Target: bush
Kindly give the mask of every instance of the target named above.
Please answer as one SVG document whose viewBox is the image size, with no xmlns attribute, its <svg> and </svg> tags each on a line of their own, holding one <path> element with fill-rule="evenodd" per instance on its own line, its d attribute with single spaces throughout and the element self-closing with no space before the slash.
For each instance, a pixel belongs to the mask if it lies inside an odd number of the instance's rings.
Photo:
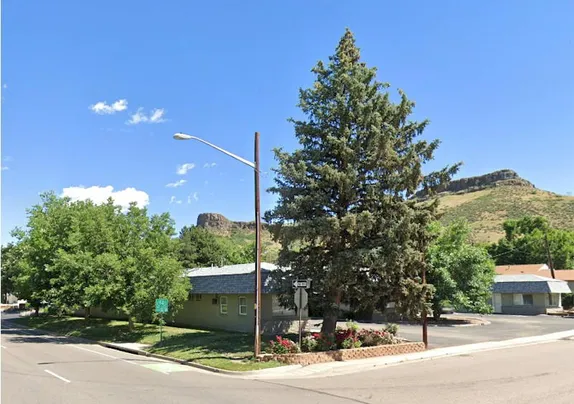
<svg viewBox="0 0 574 404">
<path fill-rule="evenodd" d="M 317 350 L 317 346 L 318 344 L 317 340 L 312 336 L 314 335 L 308 335 L 303 338 L 301 344 L 301 350 L 304 352 L 312 352 Z"/>
<path fill-rule="evenodd" d="M 384 331 L 391 334 L 391 335 L 396 336 L 398 332 L 398 328 L 399 328 L 397 324 L 390 323 L 385 327 Z"/>
<path fill-rule="evenodd" d="M 389 332 L 385 331 L 369 329 L 364 329 L 359 332 L 358 338 L 364 347 L 373 346 L 393 344 L 398 342 L 394 335 Z"/>
<path fill-rule="evenodd" d="M 325 335 L 321 333 L 314 333 L 313 336 L 317 343 L 316 348 L 317 351 L 327 351 L 337 349 L 337 344 L 335 339 L 333 336 Z"/>
<path fill-rule="evenodd" d="M 287 338 L 284 338 L 280 336 L 276 336 L 276 339 L 270 341 L 266 349 L 266 353 L 277 354 L 281 354 L 296 353 L 300 352 L 299 348 L 295 342 Z"/>
</svg>

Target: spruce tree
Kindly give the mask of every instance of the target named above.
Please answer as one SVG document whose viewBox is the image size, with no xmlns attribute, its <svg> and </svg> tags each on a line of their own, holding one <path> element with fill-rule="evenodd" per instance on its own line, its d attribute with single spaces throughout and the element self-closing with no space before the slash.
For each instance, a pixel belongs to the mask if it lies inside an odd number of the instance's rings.
<svg viewBox="0 0 574 404">
<path fill-rule="evenodd" d="M 275 208 L 265 214 L 275 236 L 282 246 L 278 264 L 291 267 L 290 277 L 312 278 L 313 282 L 310 304 L 321 308 L 323 313 L 322 332 L 329 334 L 335 331 L 339 303 L 354 301 L 360 306 L 383 308 L 387 302 L 393 301 L 401 311 L 411 316 L 419 314 L 425 297 L 431 288 L 422 286 L 421 275 L 425 262 L 424 257 L 432 237 L 429 226 L 437 217 L 436 202 L 422 202 L 414 199 L 414 193 L 421 189 L 430 194 L 440 185 L 449 181 L 459 168 L 458 164 L 424 175 L 422 168 L 431 159 L 440 142 L 418 139 L 428 124 L 427 120 L 420 122 L 409 120 L 415 104 L 399 89 L 400 103 L 391 102 L 388 91 L 389 84 L 376 81 L 376 69 L 367 67 L 362 61 L 352 33 L 347 29 L 327 65 L 320 61 L 312 70 L 316 77 L 313 88 L 299 90 L 299 106 L 306 120 L 291 119 L 300 148 L 291 153 L 276 148 L 275 155 L 278 161 L 275 184 L 269 191 L 278 195 L 278 202 Z"/>
</svg>

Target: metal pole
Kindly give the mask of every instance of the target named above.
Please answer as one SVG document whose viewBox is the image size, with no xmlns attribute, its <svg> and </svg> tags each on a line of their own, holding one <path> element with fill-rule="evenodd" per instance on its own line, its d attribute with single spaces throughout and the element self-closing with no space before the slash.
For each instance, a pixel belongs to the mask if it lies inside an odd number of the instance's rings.
<svg viewBox="0 0 574 404">
<path fill-rule="evenodd" d="M 260 180 L 259 137 L 259 133 L 255 132 L 254 146 L 255 162 L 254 176 L 255 186 L 255 203 L 256 239 L 256 250 L 255 289 L 255 294 L 254 298 L 255 302 L 254 307 L 255 320 L 254 329 L 254 351 L 255 357 L 259 356 L 261 352 L 261 337 L 260 333 L 261 329 L 261 225 L 260 202 Z"/>
<path fill-rule="evenodd" d="M 302 309 L 303 311 L 302 303 L 302 299 L 303 291 L 301 290 L 299 294 L 299 305 L 298 309 L 299 313 L 299 346 L 301 349 L 302 339 L 302 329 L 301 325 L 302 321 Z"/>
<path fill-rule="evenodd" d="M 426 307 L 427 300 L 426 295 L 427 297 L 426 291 L 425 289 L 424 299 L 424 303 L 422 312 L 421 317 L 422 315 L 422 338 L 426 349 L 428 349 L 428 337 L 427 326 L 428 322 L 427 315 L 427 305 Z M 423 286 L 426 290 L 426 263 L 424 263 L 422 273 L 422 280 Z"/>
</svg>

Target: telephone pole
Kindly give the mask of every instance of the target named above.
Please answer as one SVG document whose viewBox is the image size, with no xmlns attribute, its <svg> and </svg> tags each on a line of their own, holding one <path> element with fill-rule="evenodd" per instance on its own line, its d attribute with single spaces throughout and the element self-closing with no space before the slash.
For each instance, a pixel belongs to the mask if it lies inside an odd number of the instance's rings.
<svg viewBox="0 0 574 404">
<path fill-rule="evenodd" d="M 547 229 L 545 229 L 544 238 L 546 252 L 547 254 L 548 262 L 550 269 L 552 278 L 555 279 L 555 273 L 552 258 L 551 253 L 549 247 L 547 235 Z"/>
</svg>

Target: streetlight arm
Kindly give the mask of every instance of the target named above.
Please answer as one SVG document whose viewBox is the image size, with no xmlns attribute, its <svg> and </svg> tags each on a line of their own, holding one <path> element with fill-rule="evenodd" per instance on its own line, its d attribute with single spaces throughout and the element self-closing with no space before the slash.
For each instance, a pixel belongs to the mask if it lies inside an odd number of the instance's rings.
<svg viewBox="0 0 574 404">
<path fill-rule="evenodd" d="M 198 137 L 189 135 L 182 133 L 176 133 L 173 137 L 178 140 L 195 140 L 205 144 L 233 158 L 247 165 L 253 169 L 257 169 L 255 163 L 251 162 L 224 149 Z"/>
</svg>

